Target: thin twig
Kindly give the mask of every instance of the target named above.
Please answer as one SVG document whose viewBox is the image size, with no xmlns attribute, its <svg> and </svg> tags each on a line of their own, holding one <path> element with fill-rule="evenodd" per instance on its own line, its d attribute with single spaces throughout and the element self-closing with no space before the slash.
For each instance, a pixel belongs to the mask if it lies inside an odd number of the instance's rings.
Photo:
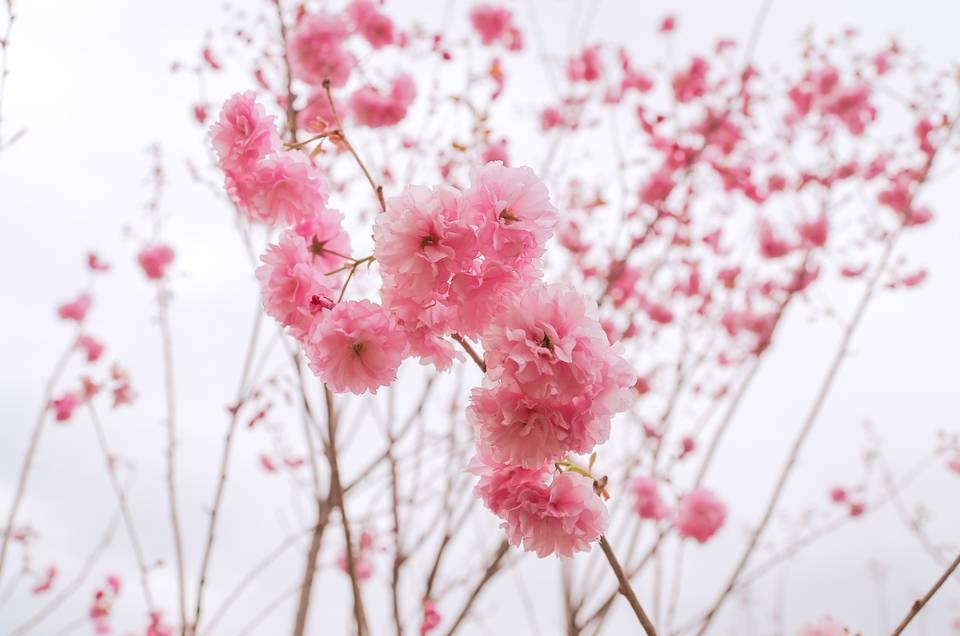
<svg viewBox="0 0 960 636">
<path fill-rule="evenodd" d="M 6 524 L 2 529 L 2 543 L 0 543 L 0 580 L 2 580 L 3 569 L 10 539 L 14 534 L 17 515 L 24 495 L 32 468 L 34 459 L 45 423 L 46 417 L 53 391 L 63 372 L 72 353 L 75 349 L 76 336 L 73 336 L 58 360 L 53 369 L 44 390 L 41 408 L 35 422 L 18 480 L 14 498 L 7 516 Z"/>
<path fill-rule="evenodd" d="M 226 485 L 228 469 L 234 435 L 240 411 L 244 402 L 248 380 L 259 336 L 262 312 L 258 303 L 255 313 L 255 317 L 248 344 L 237 392 L 237 398 L 230 411 L 231 415 L 221 457 L 219 476 L 211 511 L 211 515 L 201 565 L 192 629 L 195 634 L 198 630 L 203 606 L 203 597 L 208 570 L 215 539 L 217 523 Z"/>
<path fill-rule="evenodd" d="M 344 500 L 343 490 L 341 485 L 338 452 L 336 441 L 337 425 L 337 416 L 334 406 L 332 393 L 324 383 L 323 392 L 327 412 L 328 434 L 328 456 L 331 473 L 331 495 L 340 512 L 344 537 L 348 573 L 350 577 L 354 600 L 354 614 L 358 636 L 364 636 L 367 632 L 367 628 L 359 580 L 357 573 L 349 520 Z"/>
<path fill-rule="evenodd" d="M 374 179 L 366 166 L 359 156 L 355 149 L 346 136 L 345 130 L 331 94 L 331 84 L 329 80 L 323 80 L 323 87 L 332 113 L 336 122 L 338 134 L 336 135 L 345 147 L 351 154 L 363 173 L 374 192 L 382 211 L 386 211 L 386 206 L 382 187 Z"/>
<path fill-rule="evenodd" d="M 170 520 L 173 531 L 177 572 L 178 596 L 178 607 L 180 618 L 180 633 L 185 636 L 189 633 L 186 615 L 186 592 L 183 541 L 178 505 L 176 481 L 176 436 L 175 413 L 174 370 L 172 348 L 172 336 L 170 328 L 168 310 L 169 293 L 164 285 L 157 285 L 158 318 L 160 327 L 163 358 L 166 405 L 167 455 L 167 486 Z"/>
<path fill-rule="evenodd" d="M 149 584 L 148 571 L 149 569 L 146 560 L 126 497 L 126 494 L 116 474 L 114 459 L 110 452 L 103 428 L 92 400 L 88 400 L 87 405 L 111 484 L 115 492 L 119 508 L 133 549 L 139 572 L 141 585 L 144 595 L 148 611 L 152 614 L 155 608 L 152 592 Z"/>
<path fill-rule="evenodd" d="M 959 554 L 932 587 L 922 598 L 915 601 L 910 610 L 898 626 L 892 633 L 892 636 L 899 636 L 914 618 L 937 592 L 946 581 L 960 565 L 960 554 Z"/>
</svg>

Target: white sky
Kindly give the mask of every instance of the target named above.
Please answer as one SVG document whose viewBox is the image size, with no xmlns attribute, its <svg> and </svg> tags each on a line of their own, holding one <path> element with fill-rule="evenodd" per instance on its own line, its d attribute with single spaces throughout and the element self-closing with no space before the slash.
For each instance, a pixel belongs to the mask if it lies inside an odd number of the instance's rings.
<svg viewBox="0 0 960 636">
<path fill-rule="evenodd" d="M 3 122 L 6 135 L 23 126 L 28 134 L 0 156 L 0 429 L 0 510 L 6 511 L 47 372 L 71 334 L 55 320 L 52 307 L 84 286 L 83 254 L 93 247 L 115 264 L 115 272 L 98 280 L 91 331 L 107 340 L 109 359 L 119 356 L 143 394 L 136 408 L 105 415 L 110 441 L 120 454 L 136 462 L 138 476 L 132 499 L 149 555 L 171 554 L 164 498 L 160 393 L 145 388 L 160 385 L 159 344 L 153 319 L 152 292 L 133 265 L 137 241 L 124 237 L 124 226 L 145 237 L 150 228 L 140 206 L 147 196 L 148 143 L 162 142 L 169 175 L 165 235 L 177 248 L 174 313 L 182 446 L 180 479 L 191 572 L 195 571 L 224 423 L 223 406 L 232 398 L 256 292 L 226 207 L 188 177 L 183 159 L 200 157 L 201 131 L 189 118 L 195 88 L 189 76 L 167 73 L 171 61 L 193 56 L 209 27 L 220 21 L 221 3 L 174 0 L 163 2 L 33 0 L 19 3 Z M 917 291 L 885 294 L 872 306 L 789 489 L 782 509 L 793 512 L 821 502 L 830 485 L 859 479 L 864 419 L 875 423 L 900 473 L 931 450 L 938 430 L 958 430 L 957 379 L 960 375 L 960 340 L 956 334 L 960 289 L 954 274 L 960 266 L 956 181 L 936 183 L 925 198 L 938 214 L 935 222 L 912 235 L 904 246 L 932 275 Z M 781 593 L 788 634 L 808 619 L 831 614 L 868 634 L 887 632 L 940 571 L 889 508 L 850 526 L 806 552 L 786 570 L 763 579 L 754 591 L 756 624 L 732 602 L 716 634 L 768 634 L 771 595 Z M 730 565 L 771 486 L 765 479 L 779 462 L 821 375 L 832 347 L 810 347 L 837 334 L 821 325 L 808 326 L 798 312 L 745 403 L 708 484 L 727 499 L 732 513 L 726 530 L 707 547 L 689 550 L 681 617 L 703 606 Z M 21 518 L 40 529 L 33 566 L 57 561 L 66 581 L 99 538 L 114 505 L 87 419 L 79 416 L 70 425 L 49 427 Z M 825 33 L 853 24 L 879 45 L 895 34 L 937 66 L 960 58 L 956 35 L 960 4 L 947 0 L 903 2 L 776 0 L 755 54 L 762 61 L 790 60 L 797 34 L 810 23 Z M 256 468 L 256 456 L 270 445 L 263 433 L 240 435 L 209 596 L 214 600 L 288 529 L 310 521 L 309 510 L 293 513 L 288 488 Z M 669 10 L 679 14 L 679 49 L 705 51 L 718 35 L 745 38 L 759 1 L 603 2 L 592 25 L 592 38 L 629 43 L 636 59 L 663 57 L 662 42 L 653 36 L 656 23 Z M 531 597 L 542 635 L 561 633 L 558 567 L 529 559 L 481 598 L 480 617 L 462 633 L 529 634 L 518 579 Z M 135 570 L 121 530 L 79 596 L 35 633 L 50 634 L 84 614 L 91 587 L 109 572 L 120 572 L 128 585 L 117 608 L 120 633 L 139 628 Z M 930 535 L 956 549 L 960 532 L 960 479 L 939 466 L 930 469 L 908 493 L 931 508 Z M 348 620 L 348 586 L 342 574 L 327 568 L 318 579 L 312 634 L 341 633 Z M 267 572 L 219 633 L 233 633 L 276 593 L 300 580 L 301 548 Z M 960 616 L 960 586 L 950 581 L 908 633 L 946 635 L 949 621 Z M 392 0 L 388 7 L 400 24 L 438 19 L 443 3 Z M 572 1 L 536 3 L 547 36 L 565 29 Z M 0 633 L 34 613 L 34 602 L 19 595 L 0 608 Z M 211 102 L 247 88 L 252 79 L 240 72 L 221 77 L 211 91 Z M 281 633 L 288 630 L 293 608 L 283 605 L 255 633 Z M 155 578 L 168 609 L 174 607 L 169 563 Z M 632 616 L 618 611 L 610 633 L 633 633 Z M 385 597 L 374 589 L 368 600 L 373 615 L 386 617 Z M 888 572 L 882 593 L 870 574 L 872 561 Z M 514 129 L 536 146 L 529 122 L 519 121 Z M 523 163 L 526 150 L 515 143 L 515 163 Z M 340 545 L 331 531 L 326 559 Z M 515 4 L 524 25 L 527 4 Z M 484 546 L 498 541 L 493 529 Z M 461 16 L 469 5 L 454 3 Z"/>
</svg>

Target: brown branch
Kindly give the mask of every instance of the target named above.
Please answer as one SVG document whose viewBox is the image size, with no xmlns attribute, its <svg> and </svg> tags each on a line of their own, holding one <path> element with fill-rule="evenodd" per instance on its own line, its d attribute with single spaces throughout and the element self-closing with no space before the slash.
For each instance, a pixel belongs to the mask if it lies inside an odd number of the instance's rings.
<svg viewBox="0 0 960 636">
<path fill-rule="evenodd" d="M 326 497 L 321 498 L 319 469 L 316 458 L 316 450 L 310 425 L 315 422 L 303 376 L 303 370 L 300 354 L 294 354 L 293 361 L 296 371 L 302 400 L 304 433 L 307 446 L 315 499 L 317 504 L 317 522 L 312 535 L 310 546 L 308 550 L 303 581 L 301 585 L 293 635 L 302 636 L 305 631 L 312 592 L 323 535 L 328 522 L 331 509 L 329 491 Z"/>
<path fill-rule="evenodd" d="M 322 84 L 332 113 L 336 122 L 338 134 L 336 136 L 351 154 L 363 173 L 374 192 L 382 211 L 386 211 L 386 206 L 382 186 L 377 183 L 347 137 L 340 117 L 337 111 L 331 92 L 331 85 L 329 80 L 324 80 Z"/>
<path fill-rule="evenodd" d="M 285 83 L 286 91 L 286 110 L 285 108 L 287 130 L 292 142 L 297 143 L 297 112 L 294 105 L 295 104 L 296 96 L 293 91 L 293 80 L 288 51 L 287 42 L 287 31 L 280 0 L 273 0 L 276 8 L 283 51 L 282 57 L 286 73 Z"/>
<path fill-rule="evenodd" d="M 349 520 L 345 505 L 341 483 L 337 445 L 336 447 L 337 415 L 334 407 L 332 394 L 325 383 L 323 389 L 328 421 L 328 445 L 327 450 L 331 473 L 331 497 L 340 511 L 344 538 L 348 573 L 350 577 L 354 600 L 354 614 L 358 636 L 364 636 L 367 632 L 367 628 L 359 580 L 356 569 L 356 561 L 354 553 Z"/>
<path fill-rule="evenodd" d="M 599 541 L 602 550 L 617 578 L 619 585 L 619 591 L 628 601 L 642 627 L 648 636 L 656 636 L 656 631 L 652 623 L 640 604 L 632 587 L 629 579 L 624 572 L 611 547 L 605 536 L 601 535 Z"/>
<path fill-rule="evenodd" d="M 946 581 L 960 565 L 960 553 L 958 555 L 932 587 L 922 598 L 915 601 L 910 610 L 898 626 L 892 633 L 892 636 L 899 636 L 914 618 L 937 592 Z"/>
<path fill-rule="evenodd" d="M 475 351 L 470 343 L 461 335 L 456 333 L 451 335 L 452 338 L 460 344 L 482 372 L 486 373 L 486 366 L 481 356 Z"/>
</svg>

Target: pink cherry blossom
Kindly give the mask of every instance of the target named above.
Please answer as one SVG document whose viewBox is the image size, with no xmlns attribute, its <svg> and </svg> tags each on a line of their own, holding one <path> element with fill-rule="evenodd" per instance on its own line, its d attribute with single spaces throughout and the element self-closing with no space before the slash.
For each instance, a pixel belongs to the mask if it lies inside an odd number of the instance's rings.
<svg viewBox="0 0 960 636">
<path fill-rule="evenodd" d="M 251 221 L 273 225 L 282 221 L 293 224 L 310 218 L 326 207 L 328 193 L 325 179 L 318 169 L 300 151 L 287 151 L 265 158 L 252 172 L 240 174 L 227 172 L 227 189 L 232 199 L 248 216 Z"/>
<path fill-rule="evenodd" d="M 506 34 L 512 23 L 512 13 L 507 8 L 490 4 L 477 4 L 470 10 L 469 19 L 474 29 L 481 38 L 481 42 L 485 45 L 491 45 Z"/>
<path fill-rule="evenodd" d="M 251 91 L 235 95 L 226 101 L 222 107 L 219 120 L 211 126 L 210 133 L 214 148 L 218 155 L 220 167 L 225 170 L 246 172 L 252 170 L 262 159 L 279 148 L 281 143 L 273 116 L 269 116 L 263 106 L 257 103 L 255 94 Z"/>
<path fill-rule="evenodd" d="M 373 574 L 373 563 L 370 557 L 373 550 L 374 540 L 373 534 L 368 530 L 364 529 L 361 533 L 360 538 L 359 545 L 354 551 L 354 567 L 357 578 L 361 581 L 369 579 Z M 337 565 L 344 573 L 349 573 L 349 565 L 348 556 L 346 550 L 342 550 L 337 558 Z"/>
<path fill-rule="evenodd" d="M 111 267 L 108 263 L 102 261 L 98 254 L 94 252 L 90 252 L 87 256 L 87 264 L 90 270 L 94 272 L 102 272 L 109 271 Z"/>
<path fill-rule="evenodd" d="M 657 481 L 653 477 L 639 476 L 632 479 L 629 483 L 629 490 L 635 497 L 634 510 L 641 519 L 661 520 L 667 518 L 670 513 L 665 503 L 660 498 Z"/>
<path fill-rule="evenodd" d="M 90 295 L 86 293 L 82 293 L 73 300 L 62 304 L 57 309 L 57 313 L 61 319 L 74 321 L 79 323 L 83 321 L 92 303 L 92 299 Z"/>
<path fill-rule="evenodd" d="M 83 402 L 78 394 L 72 391 L 64 392 L 61 397 L 54 399 L 50 402 L 50 407 L 54 412 L 56 421 L 61 422 L 68 421 L 72 416 L 74 409 Z"/>
<path fill-rule="evenodd" d="M 319 90 L 309 96 L 306 106 L 297 113 L 297 126 L 311 132 L 323 132 L 336 126 L 336 117 L 331 109 L 329 100 L 325 91 Z M 338 99 L 334 99 L 334 105 L 341 119 L 345 119 L 348 114 L 347 109 Z"/>
<path fill-rule="evenodd" d="M 147 278 L 153 280 L 158 280 L 164 278 L 168 266 L 173 262 L 175 254 L 173 249 L 167 245 L 163 244 L 158 244 L 145 247 L 140 251 L 137 257 L 138 262 Z"/>
<path fill-rule="evenodd" d="M 151 613 L 149 625 L 146 632 L 146 636 L 173 636 L 174 632 L 172 628 L 165 624 L 162 619 L 162 613 L 158 611 L 155 611 Z"/>
<path fill-rule="evenodd" d="M 339 303 L 320 320 L 315 321 L 313 329 L 304 342 L 311 368 L 333 391 L 360 394 L 366 392 L 375 393 L 378 388 L 392 383 L 395 379 L 407 345 L 401 329 L 380 305 L 364 300 Z"/>
<path fill-rule="evenodd" d="M 960 455 L 957 456 L 948 461 L 947 465 L 950 470 L 959 475 L 960 475 Z"/>
<path fill-rule="evenodd" d="M 585 48 L 576 56 L 570 59 L 567 64 L 566 71 L 567 78 L 572 82 L 594 82 L 601 78 L 602 70 L 602 62 L 600 54 L 600 47 L 596 45 Z"/>
<path fill-rule="evenodd" d="M 345 9 L 353 22 L 356 29 L 371 45 L 376 50 L 395 42 L 395 31 L 393 21 L 377 8 L 376 4 L 370 0 L 353 0 Z"/>
<path fill-rule="evenodd" d="M 557 220 L 556 210 L 550 202 L 547 188 L 528 167 L 507 168 L 500 162 L 494 162 L 472 169 L 470 176 L 470 187 L 463 194 L 465 211 L 479 228 L 478 234 L 480 251 L 486 258 L 508 263 L 539 258 L 543 253 L 546 242 L 552 234 Z"/>
<path fill-rule="evenodd" d="M 383 95 L 370 85 L 359 88 L 351 96 L 349 102 L 349 109 L 357 123 L 373 128 L 392 126 L 403 120 L 407 113 L 408 108 L 416 96 L 416 87 L 411 77 L 407 74 L 401 74 L 393 80 L 390 91 Z"/>
<path fill-rule="evenodd" d="M 709 69 L 709 65 L 706 60 L 696 55 L 691 61 L 689 67 L 675 74 L 672 80 L 672 84 L 675 97 L 681 103 L 688 102 L 705 94 L 707 90 L 707 73 Z"/>
<path fill-rule="evenodd" d="M 610 432 L 609 420 L 595 415 L 590 410 L 580 411 L 578 401 L 536 400 L 501 385 L 473 389 L 467 417 L 474 426 L 479 450 L 497 463 L 511 464 L 527 468 L 535 468 L 562 457 L 568 452 L 583 454 L 589 452 L 598 444 L 606 441 Z"/>
<path fill-rule="evenodd" d="M 535 553 L 542 558 L 552 554 L 570 558 L 575 552 L 588 551 L 591 543 L 599 538 L 607 523 L 607 510 L 594 490 L 592 480 L 570 471 L 555 476 L 548 486 L 545 482 L 548 471 L 544 468 L 534 470 L 493 464 L 488 459 L 476 459 L 471 469 L 480 475 L 480 480 L 475 490 L 490 510 L 500 517 L 510 543 Z"/>
<path fill-rule="evenodd" d="M 293 231 L 304 239 L 311 257 L 311 264 L 326 272 L 330 272 L 344 265 L 345 261 L 343 257 L 350 255 L 350 240 L 342 225 L 343 215 L 339 211 L 327 208 L 323 208 L 313 215 L 306 218 L 293 227 Z"/>
<path fill-rule="evenodd" d="M 261 257 L 262 264 L 255 272 L 260 284 L 264 310 L 282 325 L 289 328 L 292 335 L 297 338 L 305 337 L 316 320 L 316 315 L 331 310 L 339 293 L 330 287 L 332 280 L 325 275 L 330 271 L 320 258 L 313 255 L 306 239 L 294 230 L 287 230 L 282 233 L 277 244 L 270 245 Z"/>
<path fill-rule="evenodd" d="M 420 631 L 421 636 L 424 636 L 435 629 L 440 623 L 442 619 L 441 615 L 437 611 L 433 602 L 428 599 L 423 599 L 423 616 L 421 620 Z"/>
<path fill-rule="evenodd" d="M 570 288 L 560 285 L 540 285 L 530 289 L 499 314 L 483 336 L 486 363 L 489 377 L 535 399 L 562 400 L 577 407 L 582 417 L 588 414 L 606 421 L 616 412 L 625 408 L 630 398 L 629 390 L 637 380 L 634 371 L 612 345 L 594 316 L 595 306 L 589 308 L 586 300 Z"/>
<path fill-rule="evenodd" d="M 815 624 L 808 625 L 799 631 L 795 636 L 849 636 L 849 631 L 833 620 L 826 617 Z"/>
<path fill-rule="evenodd" d="M 475 231 L 461 219 L 461 202 L 459 192 L 451 188 L 432 189 L 421 186 L 410 186 L 400 195 L 388 200 L 386 213 L 378 215 L 374 223 L 374 255 L 384 274 L 388 275 L 395 286 L 403 289 L 404 295 L 428 305 L 447 293 L 452 276 L 471 267 L 478 251 Z"/>
<path fill-rule="evenodd" d="M 291 68 L 295 76 L 310 84 L 320 86 L 326 79 L 335 87 L 345 84 L 356 62 L 353 56 L 343 48 L 344 41 L 349 35 L 348 25 L 344 19 L 331 13 L 319 12 L 303 15 L 289 34 L 288 51 Z"/>
<path fill-rule="evenodd" d="M 680 499 L 674 522 L 681 537 L 692 538 L 702 544 L 707 542 L 722 526 L 726 517 L 726 507 L 709 491 L 705 489 L 697 489 L 687 494 Z"/>
<path fill-rule="evenodd" d="M 481 159 L 486 163 L 497 161 L 501 162 L 505 166 L 509 166 L 509 160 L 507 146 L 508 143 L 506 138 L 503 138 L 498 141 L 488 144 L 483 150 L 481 154 Z"/>
<path fill-rule="evenodd" d="M 104 346 L 102 343 L 91 336 L 87 335 L 80 335 L 76 344 L 77 348 L 83 350 L 86 356 L 87 362 L 93 363 L 97 361 L 101 356 L 104 350 Z"/>
</svg>

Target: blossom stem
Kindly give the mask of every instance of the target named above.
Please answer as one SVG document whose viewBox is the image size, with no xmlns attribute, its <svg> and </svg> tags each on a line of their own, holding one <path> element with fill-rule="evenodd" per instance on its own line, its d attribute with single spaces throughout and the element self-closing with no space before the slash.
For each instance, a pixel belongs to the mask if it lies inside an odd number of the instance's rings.
<svg viewBox="0 0 960 636">
<path fill-rule="evenodd" d="M 486 366 L 481 356 L 474 350 L 472 346 L 464 337 L 459 334 L 454 333 L 451 336 L 454 340 L 460 344 L 466 352 L 472 359 L 482 372 L 486 373 Z"/>
<path fill-rule="evenodd" d="M 602 550 L 618 580 L 620 593 L 627 599 L 637 618 L 644 630 L 647 636 L 656 636 L 656 630 L 640 603 L 627 577 L 612 548 L 604 535 L 600 534 L 599 543 Z"/>
<path fill-rule="evenodd" d="M 323 87 L 332 113 L 337 125 L 337 132 L 336 136 L 351 154 L 363 173 L 374 192 L 382 211 L 386 211 L 385 201 L 382 186 L 376 183 L 368 169 L 348 139 L 344 131 L 344 127 L 333 100 L 331 92 L 331 84 L 329 80 L 323 80 Z"/>
</svg>

